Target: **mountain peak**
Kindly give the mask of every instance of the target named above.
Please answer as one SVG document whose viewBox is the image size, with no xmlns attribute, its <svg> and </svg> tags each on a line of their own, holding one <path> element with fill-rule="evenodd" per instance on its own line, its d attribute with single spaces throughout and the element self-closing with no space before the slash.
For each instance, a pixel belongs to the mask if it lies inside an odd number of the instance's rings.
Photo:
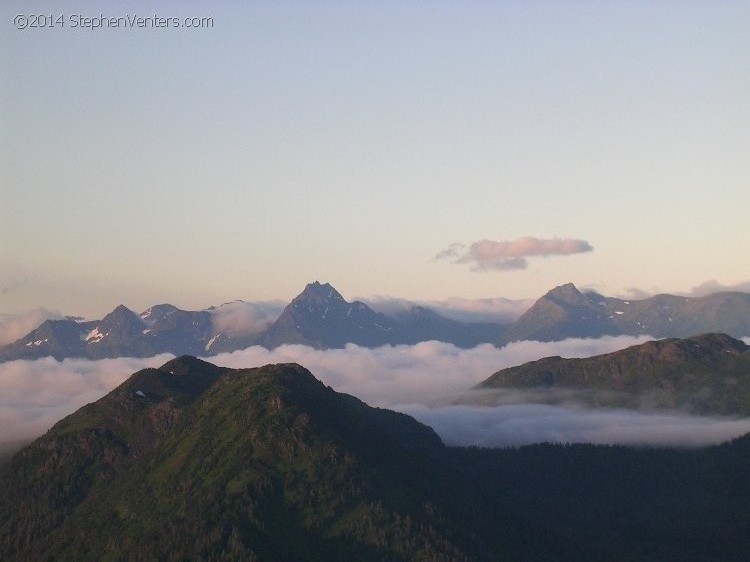
<svg viewBox="0 0 750 562">
<path fill-rule="evenodd" d="M 124 326 L 137 327 L 142 324 L 142 320 L 135 312 L 120 304 L 111 312 L 104 317 L 99 323 L 100 326 Z"/>
<path fill-rule="evenodd" d="M 117 315 L 137 315 L 132 311 L 124 305 L 123 304 L 119 304 L 108 316 Z"/>
<path fill-rule="evenodd" d="M 318 302 L 333 302 L 331 301 L 346 302 L 343 297 L 333 286 L 328 283 L 321 284 L 320 282 L 314 280 L 314 282 L 307 284 L 303 292 L 294 299 L 294 301 L 305 300 L 312 300 Z"/>
<path fill-rule="evenodd" d="M 555 287 L 547 293 L 544 297 L 553 300 L 557 302 L 561 302 L 573 304 L 578 304 L 586 301 L 585 297 L 577 288 L 573 283 L 569 283 Z"/>
<path fill-rule="evenodd" d="M 140 316 L 143 320 L 150 321 L 154 321 L 159 318 L 161 318 L 179 311 L 178 307 L 167 303 L 152 306 L 140 314 Z"/>
<path fill-rule="evenodd" d="M 191 372 L 220 370 L 220 368 L 213 364 L 189 355 L 183 355 L 169 361 L 157 369 L 160 371 L 179 376 Z"/>
</svg>

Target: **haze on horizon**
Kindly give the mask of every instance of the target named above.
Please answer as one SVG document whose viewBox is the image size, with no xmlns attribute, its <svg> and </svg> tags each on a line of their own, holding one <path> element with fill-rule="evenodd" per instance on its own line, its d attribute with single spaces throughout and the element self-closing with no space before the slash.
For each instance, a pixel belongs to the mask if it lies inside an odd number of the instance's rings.
<svg viewBox="0 0 750 562">
<path fill-rule="evenodd" d="M 5 1 L 1 7 L 0 60 L 6 78 L 0 91 L 0 314 L 15 315 L 40 308 L 97 318 L 122 303 L 137 311 L 165 301 L 190 311 L 235 300 L 288 302 L 306 283 L 316 279 L 333 283 L 348 299 L 385 296 L 422 301 L 487 298 L 534 299 L 566 281 L 612 296 L 696 292 L 702 287 L 748 287 L 750 240 L 745 214 L 750 198 L 750 74 L 750 45 L 746 30 L 750 6 L 744 2 L 570 3 L 384 3 L 366 2 L 161 4 L 100 2 Z M 202 29 L 16 29 L 12 21 L 17 14 L 152 16 L 211 18 L 213 25 Z"/>
</svg>

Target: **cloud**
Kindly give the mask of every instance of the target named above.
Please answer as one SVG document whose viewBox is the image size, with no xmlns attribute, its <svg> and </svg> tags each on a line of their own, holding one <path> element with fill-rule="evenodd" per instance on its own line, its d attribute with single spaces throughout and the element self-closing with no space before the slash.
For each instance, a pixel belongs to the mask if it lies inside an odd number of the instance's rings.
<svg viewBox="0 0 750 562">
<path fill-rule="evenodd" d="M 445 441 L 451 444 L 515 445 L 543 441 L 579 441 L 600 443 L 655 444 L 703 444 L 723 441 L 750 431 L 744 420 L 702 418 L 674 413 L 643 413 L 620 410 L 589 410 L 572 403 L 554 406 L 518 403 L 487 407 L 470 406 L 470 399 L 477 391 L 469 390 L 497 370 L 547 356 L 584 357 L 610 352 L 647 341 L 649 337 L 618 336 L 595 339 L 571 339 L 560 342 L 515 342 L 502 348 L 484 344 L 465 351 L 447 343 L 425 342 L 412 346 L 388 346 L 372 349 L 352 345 L 336 350 L 318 350 L 298 345 L 286 345 L 272 350 L 256 347 L 207 358 L 218 365 L 241 368 L 284 362 L 299 362 L 326 384 L 338 391 L 354 395 L 371 405 L 403 411 L 432 426 Z M 56 421 L 109 392 L 132 373 L 148 366 L 158 366 L 170 359 L 170 354 L 148 359 L 66 360 L 61 362 L 48 358 L 35 361 L 17 361 L 0 364 L 0 443 L 40 435 Z"/>
<path fill-rule="evenodd" d="M 517 319 L 532 306 L 534 300 L 530 299 L 514 300 L 502 298 L 482 298 L 472 299 L 455 297 L 437 301 L 409 300 L 385 296 L 372 297 L 355 299 L 362 301 L 375 310 L 390 316 L 397 316 L 406 312 L 413 306 L 421 306 L 426 307 L 449 319 L 465 322 L 493 322 L 503 324 L 511 323 Z"/>
<path fill-rule="evenodd" d="M 723 284 L 714 279 L 706 281 L 694 287 L 688 291 L 664 291 L 657 288 L 646 290 L 634 287 L 626 289 L 624 293 L 616 296 L 623 299 L 642 300 L 664 292 L 670 294 L 688 297 L 701 297 L 720 292 L 739 292 L 750 293 L 750 281 L 741 282 L 733 284 Z"/>
<path fill-rule="evenodd" d="M 616 296 L 621 299 L 634 300 L 643 300 L 652 297 L 661 291 L 655 290 L 648 291 L 635 287 L 631 287 L 626 289 L 623 293 Z"/>
<path fill-rule="evenodd" d="M 41 325 L 46 320 L 50 319 L 55 320 L 62 319 L 63 315 L 59 311 L 42 308 L 38 308 L 0 321 L 0 345 L 5 345 L 16 341 Z"/>
<path fill-rule="evenodd" d="M 501 348 L 486 343 L 465 351 L 447 343 L 432 341 L 412 345 L 385 346 L 371 349 L 350 344 L 344 349 L 318 350 L 303 345 L 285 345 L 270 351 L 258 346 L 235 352 L 217 355 L 208 359 L 220 365 L 237 368 L 283 362 L 296 362 L 308 368 L 315 376 L 336 390 L 354 395 L 374 406 L 391 407 L 396 404 L 417 403 L 432 405 L 443 405 L 451 403 L 497 370 L 552 355 L 567 357 L 585 357 L 613 351 L 648 341 L 650 337 L 611 336 L 598 339 L 571 339 L 560 342 L 514 342 Z"/>
<path fill-rule="evenodd" d="M 750 293 L 750 281 L 742 282 L 728 285 L 719 283 L 716 279 L 712 280 L 709 280 L 695 287 L 690 291 L 686 293 L 681 293 L 688 296 L 700 297 L 719 292 L 743 292 Z"/>
<path fill-rule="evenodd" d="M 212 320 L 215 333 L 223 333 L 233 336 L 240 336 L 253 335 L 261 332 L 276 320 L 284 309 L 286 303 L 280 301 L 252 302 L 236 301 L 218 306 L 212 310 Z"/>
<path fill-rule="evenodd" d="M 125 380 L 133 373 L 146 367 L 159 366 L 170 359 L 172 355 L 163 355 L 146 359 L 123 358 L 99 360 L 69 359 L 58 361 L 50 357 L 32 361 L 13 361 L 0 364 L 0 443 L 26 439 L 40 435 L 56 422 L 81 407 L 100 398 Z"/>
<path fill-rule="evenodd" d="M 720 443 L 750 432 L 750 419 L 714 418 L 688 415 L 674 412 L 646 413 L 621 409 L 590 410 L 540 404 L 524 404 L 479 408 L 462 405 L 439 408 L 429 408 L 420 404 L 402 406 L 398 409 L 433 427 L 447 445 L 471 445 L 491 447 L 518 446 L 542 442 L 565 443 L 584 442 L 598 444 L 610 444 L 695 447 Z"/>
<path fill-rule="evenodd" d="M 472 269 L 476 271 L 486 271 L 490 270 L 501 271 L 525 269 L 528 265 L 527 258 L 570 255 L 593 251 L 593 247 L 585 240 L 555 238 L 551 239 L 540 239 L 532 237 L 523 237 L 516 240 L 508 241 L 496 241 L 484 239 L 467 246 L 459 243 L 452 244 L 446 249 L 440 252 L 435 256 L 436 260 L 447 259 L 456 264 L 470 264 Z"/>
</svg>

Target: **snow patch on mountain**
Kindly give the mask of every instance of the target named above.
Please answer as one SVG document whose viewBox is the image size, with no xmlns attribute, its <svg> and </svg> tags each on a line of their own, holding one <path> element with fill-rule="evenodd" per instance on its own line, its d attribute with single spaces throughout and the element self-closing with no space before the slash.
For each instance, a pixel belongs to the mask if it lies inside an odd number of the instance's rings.
<svg viewBox="0 0 750 562">
<path fill-rule="evenodd" d="M 102 334 L 99 330 L 97 326 L 87 334 L 84 340 L 89 343 L 97 343 L 101 341 L 107 334 Z"/>
</svg>

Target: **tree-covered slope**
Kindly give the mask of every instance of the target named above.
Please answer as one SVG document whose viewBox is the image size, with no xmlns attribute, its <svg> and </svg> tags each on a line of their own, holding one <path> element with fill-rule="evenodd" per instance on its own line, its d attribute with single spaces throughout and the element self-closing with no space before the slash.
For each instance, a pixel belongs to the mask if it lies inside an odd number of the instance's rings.
<svg viewBox="0 0 750 562">
<path fill-rule="evenodd" d="M 592 561 L 735 561 L 750 550 L 747 471 L 750 466 L 750 438 L 703 450 L 675 451 L 612 447 L 543 445 L 499 450 L 444 447 L 434 432 L 406 415 L 369 407 L 355 398 L 332 391 L 297 364 L 238 370 L 221 368 L 191 357 L 180 357 L 157 369 L 141 370 L 107 396 L 68 417 L 0 467 L 0 558 L 4 561 L 37 560 L 361 560 Z"/>
<path fill-rule="evenodd" d="M 516 389 L 567 389 L 595 391 L 591 396 L 597 400 L 629 406 L 647 405 L 659 408 L 683 408 L 697 412 L 713 414 L 750 414 L 750 348 L 745 343 L 724 334 L 706 334 L 690 338 L 655 340 L 614 352 L 589 358 L 573 358 L 549 357 L 498 371 L 480 384 L 479 388 Z"/>
<path fill-rule="evenodd" d="M 231 560 L 371 559 L 465 559 L 441 511 L 430 505 L 421 474 L 425 469 L 423 456 L 443 447 L 435 432 L 402 414 L 370 408 L 355 398 L 333 392 L 296 364 L 238 371 L 220 368 L 187 356 L 170 362 L 160 368 L 140 371 L 112 393 L 58 423 L 51 431 L 15 456 L 2 472 L 3 490 L 0 494 L 1 559 L 10 560 L 226 559 Z"/>
</svg>

